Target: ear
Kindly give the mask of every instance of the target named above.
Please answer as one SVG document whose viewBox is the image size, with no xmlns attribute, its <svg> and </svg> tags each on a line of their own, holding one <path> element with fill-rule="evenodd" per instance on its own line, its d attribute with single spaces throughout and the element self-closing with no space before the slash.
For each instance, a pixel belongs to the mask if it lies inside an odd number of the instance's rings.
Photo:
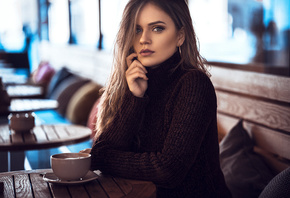
<svg viewBox="0 0 290 198">
<path fill-rule="evenodd" d="M 183 27 L 178 31 L 178 35 L 176 36 L 178 36 L 177 40 L 178 38 L 177 43 L 177 47 L 181 46 L 184 42 L 185 38 L 185 34 L 184 27 Z"/>
</svg>

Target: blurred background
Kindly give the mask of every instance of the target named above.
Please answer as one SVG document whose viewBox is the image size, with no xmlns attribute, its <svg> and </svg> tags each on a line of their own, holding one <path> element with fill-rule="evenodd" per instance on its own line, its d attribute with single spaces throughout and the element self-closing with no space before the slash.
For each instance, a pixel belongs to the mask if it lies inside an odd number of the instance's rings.
<svg viewBox="0 0 290 198">
<path fill-rule="evenodd" d="M 190 9 L 194 24 L 200 44 L 200 51 L 210 64 L 229 67 L 235 67 L 247 69 L 260 68 L 266 73 L 271 73 L 279 75 L 290 76 L 289 71 L 289 58 L 290 0 L 250 0 L 189 0 L 188 4 Z M 39 55 L 39 45 L 44 42 L 60 45 L 72 45 L 81 46 L 85 48 L 111 53 L 123 10 L 128 0 L 7 0 L 0 0 L 0 52 L 27 53 L 29 58 L 29 62 L 30 72 L 37 68 L 41 59 Z"/>
</svg>

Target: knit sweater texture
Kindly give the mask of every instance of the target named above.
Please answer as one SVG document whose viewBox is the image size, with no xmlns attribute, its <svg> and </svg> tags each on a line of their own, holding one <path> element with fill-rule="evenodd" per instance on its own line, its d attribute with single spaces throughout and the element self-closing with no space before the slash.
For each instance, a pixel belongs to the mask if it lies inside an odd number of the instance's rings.
<svg viewBox="0 0 290 198">
<path fill-rule="evenodd" d="M 143 98 L 135 97 L 128 89 L 125 94 L 125 98 L 119 111 L 116 115 L 113 124 L 106 129 L 94 144 L 91 151 L 92 157 L 92 169 L 98 169 L 105 173 L 126 178 L 151 181 L 157 185 L 157 197 L 176 198 L 197 197 L 201 198 L 212 197 L 232 197 L 225 183 L 224 176 L 220 167 L 216 113 L 217 105 L 214 87 L 207 75 L 198 70 L 186 70 L 176 67 L 180 59 L 178 51 L 169 59 L 155 68 L 147 68 L 148 88 Z"/>
</svg>

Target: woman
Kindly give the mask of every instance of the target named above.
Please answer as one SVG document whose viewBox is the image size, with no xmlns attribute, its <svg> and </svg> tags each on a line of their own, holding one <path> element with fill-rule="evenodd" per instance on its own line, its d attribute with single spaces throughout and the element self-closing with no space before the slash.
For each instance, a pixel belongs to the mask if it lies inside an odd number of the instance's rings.
<svg viewBox="0 0 290 198">
<path fill-rule="evenodd" d="M 142 180 L 148 180 L 154 182 L 157 187 L 157 197 L 231 197 L 225 184 L 224 177 L 219 164 L 219 148 L 217 134 L 216 109 L 216 98 L 214 89 L 203 64 L 204 60 L 199 54 L 189 11 L 187 5 L 184 0 L 130 0 L 125 9 L 117 39 L 113 72 L 108 85 L 104 90 L 99 111 L 96 130 L 96 140 L 91 150 L 92 160 L 92 169 L 98 169 L 105 173 L 121 177 Z"/>
</svg>

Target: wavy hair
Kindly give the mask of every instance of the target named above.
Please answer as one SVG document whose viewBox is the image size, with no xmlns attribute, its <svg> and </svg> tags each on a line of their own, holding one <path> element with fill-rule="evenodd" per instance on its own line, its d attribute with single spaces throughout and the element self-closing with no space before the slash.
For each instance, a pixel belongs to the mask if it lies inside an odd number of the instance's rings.
<svg viewBox="0 0 290 198">
<path fill-rule="evenodd" d="M 127 82 L 125 77 L 125 73 L 128 67 L 126 62 L 126 58 L 131 52 L 132 54 L 133 42 L 135 37 L 136 23 L 137 17 L 141 9 L 148 3 L 152 3 L 160 8 L 171 17 L 177 29 L 177 30 L 184 29 L 185 37 L 184 43 L 180 46 L 181 60 L 178 66 L 182 67 L 185 69 L 198 69 L 209 75 L 205 66 L 205 60 L 199 53 L 198 41 L 192 24 L 192 21 L 186 0 L 130 0 L 124 10 L 118 33 L 116 39 L 114 50 L 114 55 L 113 64 L 110 77 L 107 86 L 102 89 L 103 93 L 101 97 L 100 106 L 97 117 L 98 117 L 96 125 L 96 133 L 95 140 L 113 121 L 114 117 L 119 109 L 123 101 L 124 94 L 128 87 Z"/>
</svg>

